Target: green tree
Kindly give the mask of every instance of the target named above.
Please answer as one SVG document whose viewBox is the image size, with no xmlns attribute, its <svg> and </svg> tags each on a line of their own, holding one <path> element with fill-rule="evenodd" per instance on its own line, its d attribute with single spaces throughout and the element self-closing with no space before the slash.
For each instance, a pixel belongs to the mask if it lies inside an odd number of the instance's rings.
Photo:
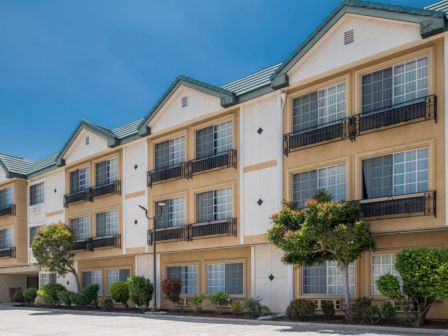
<svg viewBox="0 0 448 336">
<path fill-rule="evenodd" d="M 423 324 L 432 305 L 437 300 L 448 299 L 448 249 L 424 248 L 418 249 L 405 249 L 398 252 L 396 256 L 395 267 L 401 276 L 402 282 L 401 287 L 398 277 L 388 274 L 381 276 L 377 281 L 378 288 L 382 295 L 393 299 L 399 302 L 409 315 L 413 315 L 415 325 L 419 326 Z"/>
<path fill-rule="evenodd" d="M 375 244 L 367 223 L 360 219 L 360 210 L 358 205 L 354 203 L 332 202 L 329 193 L 320 190 L 313 199 L 307 201 L 305 207 L 299 210 L 294 210 L 291 204 L 285 203 L 282 210 L 271 218 L 274 224 L 268 231 L 266 235 L 267 239 L 284 252 L 283 262 L 300 266 L 317 264 L 327 261 L 335 261 L 343 274 L 345 314 L 348 319 L 350 310 L 349 271 L 349 265 L 361 256 L 363 252 L 375 250 Z"/>
<path fill-rule="evenodd" d="M 75 268 L 73 259 L 74 255 L 73 251 L 75 240 L 74 234 L 69 227 L 63 224 L 52 224 L 39 229 L 32 242 L 32 251 L 40 267 L 48 270 L 62 276 L 68 273 L 70 273 L 74 275 L 76 281 L 77 289 L 80 289 L 79 279 Z"/>
</svg>

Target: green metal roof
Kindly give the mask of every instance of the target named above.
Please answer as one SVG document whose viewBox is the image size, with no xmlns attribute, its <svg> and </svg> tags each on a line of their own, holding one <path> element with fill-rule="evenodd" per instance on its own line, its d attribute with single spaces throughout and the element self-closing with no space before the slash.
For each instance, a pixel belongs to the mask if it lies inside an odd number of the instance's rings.
<svg viewBox="0 0 448 336">
<path fill-rule="evenodd" d="M 113 129 L 111 129 L 111 132 L 117 137 L 120 139 L 123 139 L 137 134 L 138 132 L 138 128 L 141 123 L 143 120 L 143 118 L 137 120 L 117 128 Z"/>
<path fill-rule="evenodd" d="M 5 154 L 0 153 L 0 166 L 3 167 L 8 178 L 17 177 L 21 178 L 25 178 L 33 164 L 33 162 L 22 158 Z"/>
<path fill-rule="evenodd" d="M 448 14 L 448 0 L 441 0 L 443 1 L 439 1 L 426 7 L 425 8 L 425 9 L 432 10 L 440 11 L 446 13 L 444 14 Z"/>
<path fill-rule="evenodd" d="M 35 174 L 44 170 L 48 168 L 52 167 L 56 165 L 56 159 L 58 156 L 59 152 L 55 152 L 57 153 L 54 153 L 34 161 L 30 169 L 27 174 L 28 175 Z"/>
<path fill-rule="evenodd" d="M 270 78 L 275 72 L 283 63 L 279 63 L 269 67 L 237 80 L 224 85 L 221 87 L 233 92 L 238 96 L 239 96 L 257 89 L 271 84 Z"/>
</svg>

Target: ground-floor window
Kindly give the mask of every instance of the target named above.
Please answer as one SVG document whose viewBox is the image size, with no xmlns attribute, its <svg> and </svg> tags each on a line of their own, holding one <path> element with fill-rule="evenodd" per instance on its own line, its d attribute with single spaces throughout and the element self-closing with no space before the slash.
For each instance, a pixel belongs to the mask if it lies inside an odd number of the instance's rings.
<svg viewBox="0 0 448 336">
<path fill-rule="evenodd" d="M 197 271 L 197 265 L 187 265 L 185 266 L 179 266 L 167 267 L 167 279 L 179 279 L 182 283 L 182 287 L 181 294 L 186 295 L 197 295 L 197 289 L 198 285 L 197 280 L 198 276 Z"/>
<path fill-rule="evenodd" d="M 207 265 L 207 293 L 211 294 L 219 292 L 223 292 L 230 295 L 243 295 L 244 291 L 243 285 L 244 281 L 243 270 L 243 263 L 229 263 L 227 264 L 222 263 L 218 264 L 211 264 Z"/>
<path fill-rule="evenodd" d="M 372 295 L 381 295 L 376 284 L 377 279 L 381 276 L 387 274 L 391 274 L 399 277 L 399 273 L 395 268 L 395 255 L 389 254 L 385 254 L 381 255 L 373 255 L 371 258 L 371 291 Z"/>
<path fill-rule="evenodd" d="M 110 293 L 110 288 L 112 284 L 122 281 L 127 281 L 130 276 L 130 269 L 108 269 L 107 272 L 107 292 Z"/>
<path fill-rule="evenodd" d="M 306 294 L 344 295 L 343 274 L 335 261 L 328 261 L 317 265 L 303 267 L 303 274 L 302 278 L 303 282 L 303 293 Z M 354 265 L 350 263 L 349 270 L 349 284 L 350 294 L 354 295 L 355 284 Z"/>
<path fill-rule="evenodd" d="M 55 284 L 56 282 L 56 273 L 50 272 L 42 272 L 39 274 L 40 280 L 39 279 L 40 287 L 43 287 L 44 285 L 51 284 Z"/>
<path fill-rule="evenodd" d="M 97 284 L 99 287 L 98 295 L 101 296 L 103 292 L 103 287 L 102 285 L 103 281 L 102 276 L 102 271 L 100 270 L 90 270 L 92 271 L 88 271 L 82 272 L 82 287 L 84 288 L 92 284 Z"/>
</svg>

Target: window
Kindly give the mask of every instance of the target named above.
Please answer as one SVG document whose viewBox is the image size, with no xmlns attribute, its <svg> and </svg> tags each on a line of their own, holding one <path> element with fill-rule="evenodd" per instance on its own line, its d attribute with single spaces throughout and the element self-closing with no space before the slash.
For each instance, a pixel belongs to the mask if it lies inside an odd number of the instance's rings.
<svg viewBox="0 0 448 336">
<path fill-rule="evenodd" d="M 103 237 L 118 234 L 118 214 L 116 210 L 112 210 L 114 211 L 110 211 L 96 214 L 96 237 Z"/>
<path fill-rule="evenodd" d="M 167 279 L 177 279 L 181 280 L 182 284 L 181 294 L 186 295 L 197 295 L 197 285 L 198 287 L 197 278 L 197 265 L 188 265 L 186 266 L 167 267 Z"/>
<path fill-rule="evenodd" d="M 428 148 L 419 149 L 396 153 L 388 155 L 365 160 L 362 161 L 363 175 L 363 195 L 364 199 L 384 197 L 428 191 Z"/>
<path fill-rule="evenodd" d="M 185 161 L 185 139 L 183 136 L 177 138 L 168 140 L 155 145 L 155 169 L 157 170 L 166 168 L 176 166 Z"/>
<path fill-rule="evenodd" d="M 130 269 L 110 269 L 108 270 L 107 271 L 107 288 L 109 293 L 110 289 L 110 288 L 112 284 L 122 281 L 127 281 L 130 276 Z"/>
<path fill-rule="evenodd" d="M 185 206 L 184 197 L 175 198 L 163 201 L 167 205 L 162 210 L 160 218 L 156 219 L 156 228 L 163 228 L 179 226 L 185 224 Z M 157 202 L 155 205 L 157 209 Z"/>
<path fill-rule="evenodd" d="M 102 287 L 103 289 L 102 282 L 102 271 L 100 270 L 92 270 L 90 271 L 82 272 L 82 284 L 83 288 L 84 288 L 92 284 L 97 284 L 99 287 L 98 296 L 102 296 Z"/>
<path fill-rule="evenodd" d="M 345 95 L 345 83 L 340 83 L 317 91 L 304 95 L 293 100 L 293 132 L 297 132 L 311 128 L 314 128 L 327 123 L 336 121 L 345 117 L 346 110 Z"/>
<path fill-rule="evenodd" d="M 0 209 L 8 208 L 12 206 L 13 204 L 13 189 L 11 188 L 8 188 L 0 190 Z"/>
<path fill-rule="evenodd" d="M 303 294 L 317 294 L 340 295 L 344 295 L 343 274 L 335 261 L 328 261 L 321 264 L 303 267 L 303 272 L 302 276 L 303 280 Z M 349 268 L 349 289 L 351 294 L 353 295 L 355 286 L 354 265 L 350 263 Z"/>
<path fill-rule="evenodd" d="M 243 293 L 243 263 L 232 263 L 230 264 L 211 264 L 207 265 L 207 293 L 211 294 L 219 292 L 223 292 L 227 294 L 242 295 Z"/>
<path fill-rule="evenodd" d="M 196 134 L 196 158 L 199 159 L 215 155 L 226 152 L 232 149 L 232 124 L 231 120 L 226 122 L 222 123 L 205 128 L 197 131 Z"/>
<path fill-rule="evenodd" d="M 85 240 L 91 237 L 90 236 L 89 219 L 88 216 L 84 216 L 80 217 L 71 219 L 70 223 L 72 231 L 74 232 L 75 237 L 76 241 Z"/>
<path fill-rule="evenodd" d="M 96 163 L 96 187 L 101 186 L 113 183 L 114 182 L 118 179 L 118 162 L 117 158 L 113 158 L 115 159 L 106 160 L 98 163 Z"/>
<path fill-rule="evenodd" d="M 30 203 L 31 207 L 33 205 L 44 203 L 44 183 L 39 183 L 31 186 L 30 187 Z"/>
<path fill-rule="evenodd" d="M 30 242 L 29 240 L 30 247 L 32 246 L 32 242 L 33 242 L 35 236 L 40 228 L 44 226 L 33 226 L 35 227 L 30 227 L 29 230 Z"/>
<path fill-rule="evenodd" d="M 70 192 L 73 193 L 81 192 L 87 190 L 89 187 L 89 169 L 87 168 L 82 168 L 77 170 L 70 173 Z"/>
<path fill-rule="evenodd" d="M 408 102 L 428 95 L 428 57 L 422 57 L 365 75 L 362 78 L 362 113 L 368 113 L 387 108 L 393 105 Z"/>
<path fill-rule="evenodd" d="M 206 192 L 204 192 L 197 195 L 197 221 L 200 223 L 221 220 L 226 220 L 232 217 L 232 188 L 227 188 Z"/>
<path fill-rule="evenodd" d="M 13 229 L 2 229 L 4 230 L 0 230 L 0 249 L 7 249 L 13 247 Z"/>
<path fill-rule="evenodd" d="M 56 273 L 48 272 L 42 272 L 39 274 L 40 280 L 40 287 L 43 287 L 44 285 L 51 284 L 55 284 L 57 280 Z"/>
<path fill-rule="evenodd" d="M 372 295 L 381 295 L 377 287 L 376 282 L 379 277 L 386 274 L 391 274 L 400 277 L 399 273 L 395 268 L 395 255 L 389 254 L 387 255 L 373 255 L 371 259 L 371 290 Z"/>
<path fill-rule="evenodd" d="M 330 193 L 334 201 L 338 201 L 345 200 L 346 184 L 345 165 L 338 165 L 302 173 L 294 174 L 292 178 L 293 190 L 293 201 L 297 203 L 298 207 L 303 207 L 308 199 L 313 198 L 318 190 L 325 190 Z"/>
</svg>

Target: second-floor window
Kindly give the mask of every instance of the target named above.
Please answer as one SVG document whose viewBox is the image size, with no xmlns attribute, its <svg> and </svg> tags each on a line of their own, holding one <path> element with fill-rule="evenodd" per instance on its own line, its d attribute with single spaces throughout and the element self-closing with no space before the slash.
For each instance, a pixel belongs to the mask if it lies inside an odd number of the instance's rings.
<svg viewBox="0 0 448 336">
<path fill-rule="evenodd" d="M 293 132 L 297 132 L 315 127 L 344 118 L 346 113 L 345 90 L 345 83 L 341 83 L 304 95 L 293 100 Z"/>
<path fill-rule="evenodd" d="M 82 168 L 77 170 L 70 173 L 70 192 L 73 193 L 81 192 L 87 190 L 89 187 L 89 169 L 87 168 Z"/>
<path fill-rule="evenodd" d="M 156 228 L 163 228 L 179 226 L 185 224 L 185 204 L 184 197 L 179 197 L 177 198 L 171 199 L 163 201 L 166 205 L 163 209 L 160 216 L 156 221 Z"/>
<path fill-rule="evenodd" d="M 101 186 L 109 184 L 115 182 L 118 178 L 118 162 L 117 158 L 112 158 L 114 159 L 107 160 L 100 162 L 96 163 L 95 168 L 96 176 L 96 186 Z"/>
<path fill-rule="evenodd" d="M 118 214 L 116 210 L 110 211 L 96 214 L 96 237 L 103 237 L 118 234 Z"/>
<path fill-rule="evenodd" d="M 13 205 L 13 189 L 11 188 L 8 188 L 0 190 L 0 209 L 3 209 L 8 208 Z"/>
<path fill-rule="evenodd" d="M 175 166 L 185 161 L 185 138 L 182 136 L 177 138 L 168 140 L 155 145 L 155 169 L 157 170 Z"/>
<path fill-rule="evenodd" d="M 367 159 L 362 161 L 363 177 L 363 195 L 364 199 L 384 197 L 428 191 L 428 148 L 413 150 Z"/>
<path fill-rule="evenodd" d="M 39 229 L 43 227 L 44 226 L 33 226 L 35 227 L 31 227 L 29 228 L 30 242 L 30 248 L 32 245 L 32 243 Z"/>
<path fill-rule="evenodd" d="M 345 200 L 346 182 L 345 165 L 338 165 L 336 166 L 328 167 L 301 173 L 294 174 L 292 178 L 292 192 L 293 200 L 300 208 L 304 206 L 307 200 L 313 198 L 318 190 L 325 190 L 331 194 L 333 201 L 338 201 Z"/>
<path fill-rule="evenodd" d="M 197 196 L 197 220 L 199 223 L 215 221 L 222 220 L 226 220 L 232 217 L 232 188 L 224 188 L 216 190 L 200 193 Z"/>
<path fill-rule="evenodd" d="M 39 183 L 30 186 L 30 205 L 32 206 L 38 204 L 44 203 L 44 183 Z"/>
<path fill-rule="evenodd" d="M 0 230 L 0 249 L 5 249 L 13 247 L 13 229 L 2 229 L 4 230 Z"/>
<path fill-rule="evenodd" d="M 232 121 L 229 121 L 218 124 L 202 129 L 198 130 L 196 133 L 196 158 L 199 159 L 227 152 L 227 151 L 231 150 L 233 145 L 232 140 Z"/>
<path fill-rule="evenodd" d="M 428 96 L 428 57 L 421 57 L 368 74 L 362 77 L 362 113 L 368 113 L 384 109 L 389 107 L 423 97 Z"/>
<path fill-rule="evenodd" d="M 90 235 L 89 220 L 88 216 L 82 216 L 80 217 L 71 219 L 70 224 L 73 232 L 77 241 L 84 240 L 90 238 Z"/>
</svg>

